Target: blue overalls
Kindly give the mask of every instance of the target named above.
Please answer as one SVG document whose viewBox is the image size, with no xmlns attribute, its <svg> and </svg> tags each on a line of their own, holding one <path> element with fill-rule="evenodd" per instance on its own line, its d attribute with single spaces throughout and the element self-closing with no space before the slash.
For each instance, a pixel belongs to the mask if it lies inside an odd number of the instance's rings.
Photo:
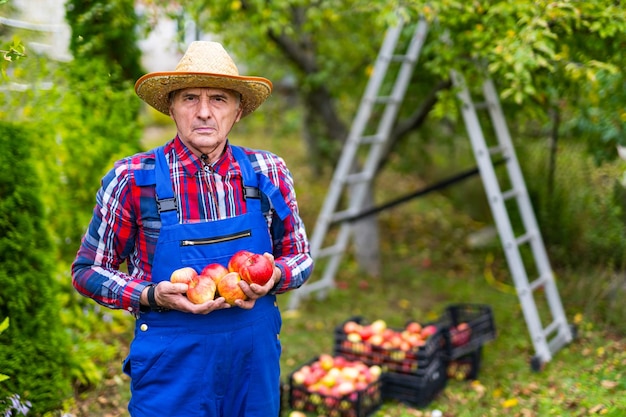
<svg viewBox="0 0 626 417">
<path fill-rule="evenodd" d="M 279 415 L 280 354 L 281 350 L 279 335 L 282 323 L 275 296 L 269 294 L 257 300 L 254 308 L 249 310 L 233 307 L 203 315 L 197 315 L 175 311 L 142 313 L 136 322 L 135 336 L 123 369 L 131 378 L 131 398 L 128 408 L 132 417 L 270 417 Z M 190 224 L 179 224 L 168 165 L 162 148 L 157 149 L 155 170 L 156 188 L 162 223 L 154 257 L 152 281 L 156 283 L 169 279 L 172 271 L 188 265 L 199 271 L 208 264 L 215 262 L 225 265 L 236 250 L 245 249 L 259 253 L 272 252 L 272 242 L 265 217 L 262 212 L 259 188 L 271 191 L 267 177 L 255 173 L 245 153 L 233 145 L 233 153 L 241 168 L 244 184 L 247 190 L 257 190 L 256 198 L 246 198 L 247 213 L 233 218 Z M 282 199 L 272 202 L 285 217 L 288 208 Z"/>
</svg>

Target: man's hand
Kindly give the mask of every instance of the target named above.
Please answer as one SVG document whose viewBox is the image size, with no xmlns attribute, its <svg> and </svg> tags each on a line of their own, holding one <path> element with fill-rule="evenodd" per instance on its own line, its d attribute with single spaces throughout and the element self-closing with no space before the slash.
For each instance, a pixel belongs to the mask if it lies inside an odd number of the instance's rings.
<svg viewBox="0 0 626 417">
<path fill-rule="evenodd" d="M 188 289 L 188 285 L 181 283 L 172 283 L 168 281 L 162 281 L 157 284 L 155 290 L 155 299 L 159 307 L 197 314 L 207 314 L 215 310 L 230 308 L 229 304 L 225 302 L 224 298 L 220 297 L 202 304 L 193 304 L 185 295 Z M 142 300 L 147 291 L 146 289 L 142 295 Z"/>
<path fill-rule="evenodd" d="M 273 274 L 266 284 L 262 286 L 257 284 L 249 284 L 243 280 L 239 281 L 239 285 L 248 298 L 248 300 L 235 300 L 235 305 L 240 308 L 249 309 L 253 308 L 257 299 L 267 294 L 281 278 L 282 272 L 274 263 L 274 256 L 266 251 L 263 255 L 271 261 L 273 266 Z"/>
</svg>

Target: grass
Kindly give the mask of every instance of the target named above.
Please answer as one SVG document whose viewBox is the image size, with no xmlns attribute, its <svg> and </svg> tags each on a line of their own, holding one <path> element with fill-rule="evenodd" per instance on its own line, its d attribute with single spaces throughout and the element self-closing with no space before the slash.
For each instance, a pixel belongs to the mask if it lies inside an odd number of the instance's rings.
<svg viewBox="0 0 626 417">
<path fill-rule="evenodd" d="M 479 249 L 469 248 L 466 242 L 470 234 L 485 227 L 452 207 L 440 196 L 434 195 L 412 201 L 380 215 L 382 273 L 374 278 L 360 270 L 350 251 L 345 255 L 336 278 L 336 287 L 319 300 L 316 294 L 303 301 L 297 310 L 284 312 L 283 318 L 281 371 L 285 380 L 294 369 L 323 352 L 333 353 L 333 328 L 350 317 L 358 315 L 370 320 L 382 318 L 391 326 L 400 326 L 408 320 L 433 321 L 451 304 L 463 302 L 483 303 L 492 306 L 498 337 L 484 346 L 478 379 L 471 381 L 449 380 L 444 390 L 425 408 L 419 409 L 391 402 L 386 403 L 373 415 L 380 417 L 430 416 L 430 410 L 441 410 L 445 417 L 504 416 L 586 416 L 591 415 L 622 416 L 626 407 L 626 343 L 620 335 L 608 328 L 594 324 L 592 315 L 582 307 L 563 300 L 569 322 L 576 324 L 578 338 L 558 352 L 541 372 L 532 371 L 529 362 L 534 353 L 519 301 L 512 287 L 502 252 L 495 241 Z M 284 156 L 295 177 L 300 208 L 306 224 L 312 227 L 324 197 L 328 179 L 317 179 L 307 170 L 306 157 L 297 145 L 297 139 L 286 138 L 282 141 L 273 140 L 270 148 Z M 128 379 L 122 374 L 117 362 L 106 365 L 109 377 L 103 385 L 77 396 L 75 416 L 108 416 L 125 415 L 125 406 L 128 399 Z M 386 174 L 380 179 L 379 190 L 415 189 L 414 179 Z M 132 332 L 132 319 L 120 312 L 114 318 L 128 321 L 127 331 L 117 335 L 100 335 L 103 340 L 117 339 L 121 347 L 119 361 L 125 356 Z M 583 273 L 568 272 L 559 277 L 559 287 L 580 280 Z M 237 143 L 263 148 L 267 146 L 247 137 Z M 289 294 L 278 297 L 283 311 L 289 300 Z M 318 279 L 323 265 L 317 265 L 313 279 Z M 162 143 L 164 139 L 156 137 L 155 142 Z"/>
</svg>

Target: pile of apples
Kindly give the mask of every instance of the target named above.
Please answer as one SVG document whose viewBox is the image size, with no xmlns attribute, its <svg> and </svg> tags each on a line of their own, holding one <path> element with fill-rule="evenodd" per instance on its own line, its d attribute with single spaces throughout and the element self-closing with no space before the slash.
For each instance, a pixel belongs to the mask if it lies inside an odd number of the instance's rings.
<svg viewBox="0 0 626 417">
<path fill-rule="evenodd" d="M 438 327 L 432 324 L 424 326 L 417 322 L 411 321 L 402 330 L 396 330 L 387 326 L 386 321 L 379 319 L 369 324 L 361 324 L 354 320 L 350 320 L 344 323 L 343 328 L 347 341 L 356 344 L 363 342 L 369 345 L 388 350 L 396 349 L 406 352 L 416 349 L 425 345 L 428 339 L 438 331 Z"/>
<path fill-rule="evenodd" d="M 337 351 L 351 359 L 357 359 L 371 365 L 382 365 L 385 371 L 407 373 L 413 373 L 421 366 L 427 365 L 435 356 L 440 347 L 438 343 L 442 342 L 442 337 L 438 327 L 433 324 L 423 325 L 415 321 L 408 322 L 405 327 L 397 330 L 387 326 L 385 320 L 379 319 L 369 324 L 363 324 L 356 320 L 347 320 L 338 331 L 336 341 L 338 342 Z"/>
<path fill-rule="evenodd" d="M 376 384 L 380 378 L 382 370 L 378 365 L 369 366 L 359 361 L 353 361 L 341 356 L 333 356 L 324 352 L 315 360 L 301 367 L 292 373 L 290 378 L 291 390 L 291 408 L 298 410 L 323 410 L 329 415 L 344 415 L 339 412 L 354 411 L 354 403 L 367 394 L 367 401 L 375 401 L 380 398 L 380 385 Z"/>
<path fill-rule="evenodd" d="M 236 299 L 246 300 L 247 297 L 237 282 L 243 280 L 249 284 L 255 283 L 261 285 L 265 285 L 273 275 L 274 264 L 265 256 L 245 250 L 240 250 L 231 257 L 227 267 L 217 263 L 213 263 L 204 267 L 199 274 L 193 267 L 185 267 L 175 270 L 170 277 L 170 281 L 174 283 L 183 283 L 188 285 L 187 298 L 195 304 L 201 304 L 220 296 L 225 298 L 226 302 L 234 306 Z"/>
</svg>

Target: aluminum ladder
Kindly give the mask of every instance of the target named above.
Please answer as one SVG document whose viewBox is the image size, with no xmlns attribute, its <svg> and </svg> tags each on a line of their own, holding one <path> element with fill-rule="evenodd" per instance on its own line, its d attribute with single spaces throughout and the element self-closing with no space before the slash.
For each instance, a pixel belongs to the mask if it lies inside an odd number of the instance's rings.
<svg viewBox="0 0 626 417">
<path fill-rule="evenodd" d="M 400 18 L 398 24 L 389 28 L 386 33 L 369 80 L 331 182 L 330 187 L 315 226 L 310 242 L 311 253 L 316 262 L 324 258 L 328 258 L 322 277 L 314 282 L 308 282 L 300 288 L 292 293 L 288 306 L 289 310 L 297 308 L 301 299 L 318 290 L 320 299 L 335 285 L 334 277 L 348 245 L 353 225 L 343 221 L 357 214 L 363 206 L 380 161 L 390 141 L 390 133 L 404 97 L 428 31 L 428 23 L 422 19 L 418 20 L 405 52 L 396 54 L 396 49 L 402 49 L 400 45 L 405 23 Z M 372 123 L 375 106 L 384 106 L 384 111 L 378 120 L 378 125 L 375 134 L 368 134 L 368 126 Z M 334 236 L 334 245 L 322 247 L 332 225 L 342 222 L 338 232 Z M 345 209 L 339 207 L 341 198 L 348 194 L 349 206 Z M 385 94 L 390 81 L 394 82 L 390 94 Z M 390 63 L 395 63 L 400 66 L 390 71 Z M 395 80 L 390 80 L 395 75 Z"/>
<path fill-rule="evenodd" d="M 552 359 L 553 354 L 573 339 L 574 330 L 567 322 L 540 230 L 538 226 L 525 183 L 502 110 L 494 83 L 490 78 L 486 78 L 482 84 L 482 93 L 484 101 L 475 103 L 464 78 L 458 71 L 451 71 L 452 84 L 457 88 L 457 96 L 461 104 L 461 111 L 498 232 L 535 351 L 535 355 L 531 360 L 531 367 L 535 370 L 539 370 Z M 495 137 L 488 142 L 481 127 L 478 110 L 488 110 L 489 119 L 493 128 Z M 496 173 L 492 156 L 496 156 L 505 159 L 506 173 Z M 541 315 L 538 308 L 536 296 L 540 291 L 544 293 L 547 306 Z M 538 277 L 529 282 L 529 272 L 536 272 Z M 501 186 L 506 187 L 506 191 L 502 191 Z M 514 228 L 512 220 L 517 220 Z M 534 267 L 536 271 L 526 271 Z"/>
</svg>

